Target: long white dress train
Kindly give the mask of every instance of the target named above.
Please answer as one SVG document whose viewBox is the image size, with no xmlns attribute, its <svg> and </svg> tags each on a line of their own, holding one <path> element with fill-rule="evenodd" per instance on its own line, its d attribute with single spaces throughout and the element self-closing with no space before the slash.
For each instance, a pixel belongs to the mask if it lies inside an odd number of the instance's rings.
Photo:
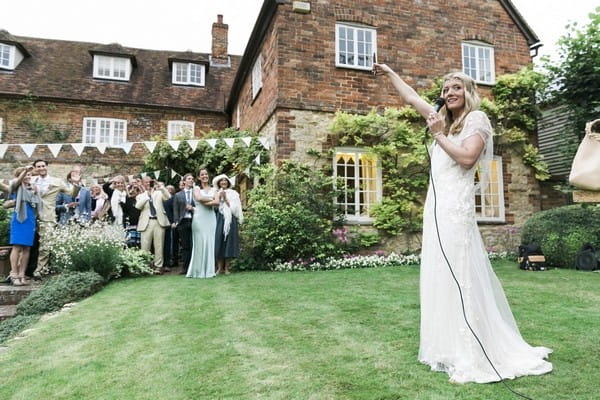
<svg viewBox="0 0 600 400">
<path fill-rule="evenodd" d="M 544 360 L 552 350 L 544 347 L 533 347 L 524 341 L 519 331 L 502 288 L 490 264 L 475 218 L 474 197 L 474 181 L 475 167 L 467 170 L 450 158 L 440 146 L 434 145 L 432 149 L 432 163 L 431 170 L 437 196 L 437 219 L 443 248 L 461 288 L 467 319 L 483 345 L 487 354 L 502 378 L 513 378 L 518 376 L 543 374 L 552 371 L 552 364 Z M 491 382 L 500 380 L 485 358 L 481 348 L 465 323 L 458 289 L 440 249 L 433 213 L 434 204 L 433 189 L 430 182 L 425 208 L 420 283 L 421 315 L 419 361 L 430 366 L 434 370 L 447 372 L 452 382 Z M 463 130 L 459 135 L 449 136 L 450 140 L 458 145 L 469 136 L 478 134 L 486 141 L 492 133 L 488 117 L 481 111 L 474 111 L 467 116 Z"/>
</svg>

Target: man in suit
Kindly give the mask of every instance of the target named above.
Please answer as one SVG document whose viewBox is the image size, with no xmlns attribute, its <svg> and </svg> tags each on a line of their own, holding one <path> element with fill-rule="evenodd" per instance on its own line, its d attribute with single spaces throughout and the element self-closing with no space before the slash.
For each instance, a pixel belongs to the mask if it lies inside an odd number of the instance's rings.
<svg viewBox="0 0 600 400">
<path fill-rule="evenodd" d="M 170 224 L 164 206 L 163 202 L 169 199 L 171 196 L 162 182 L 153 181 L 150 177 L 146 176 L 142 180 L 142 184 L 144 191 L 137 196 L 135 207 L 141 211 L 137 227 L 137 230 L 141 232 L 141 248 L 149 252 L 154 246 L 154 272 L 157 274 L 163 274 L 163 249 L 165 232 L 165 228 Z"/>
<path fill-rule="evenodd" d="M 63 192 L 74 198 L 78 195 L 80 188 L 79 184 L 82 176 L 78 170 L 71 171 L 71 181 L 68 185 L 63 181 L 57 178 L 50 177 L 48 174 L 48 165 L 46 161 L 40 159 L 33 162 L 35 179 L 34 177 L 33 184 L 35 185 L 42 200 L 42 205 L 38 215 L 40 244 L 47 240 L 52 240 L 49 236 L 52 229 L 56 224 L 56 214 L 55 210 L 58 193 Z M 34 279 L 41 279 L 42 275 L 49 273 L 48 263 L 50 254 L 49 249 L 40 245 L 37 266 L 33 274 Z"/>
<path fill-rule="evenodd" d="M 183 178 L 184 185 L 183 189 L 176 193 L 173 208 L 173 210 L 175 225 L 179 234 L 179 238 L 181 245 L 183 267 L 181 273 L 186 274 L 190 262 L 192 250 L 192 220 L 194 209 L 192 191 L 194 183 L 194 176 L 190 173 L 186 173 Z"/>
<path fill-rule="evenodd" d="M 165 267 L 165 271 L 167 271 L 171 268 L 177 266 L 179 254 L 179 239 L 177 231 L 175 227 L 174 220 L 173 208 L 176 191 L 173 185 L 165 186 L 171 195 L 171 196 L 168 200 L 164 202 L 164 206 L 170 225 L 165 230 L 164 250 L 163 257 Z"/>
</svg>

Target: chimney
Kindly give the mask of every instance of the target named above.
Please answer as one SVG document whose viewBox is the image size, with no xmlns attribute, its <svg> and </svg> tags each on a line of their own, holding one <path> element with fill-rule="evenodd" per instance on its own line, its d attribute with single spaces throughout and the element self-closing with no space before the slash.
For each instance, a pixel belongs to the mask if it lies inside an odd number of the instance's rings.
<svg viewBox="0 0 600 400">
<path fill-rule="evenodd" d="M 217 18 L 217 22 L 213 23 L 212 28 L 212 62 L 220 64 L 227 64 L 229 60 L 228 59 L 228 25 L 223 23 L 223 15 L 218 14 Z"/>
</svg>

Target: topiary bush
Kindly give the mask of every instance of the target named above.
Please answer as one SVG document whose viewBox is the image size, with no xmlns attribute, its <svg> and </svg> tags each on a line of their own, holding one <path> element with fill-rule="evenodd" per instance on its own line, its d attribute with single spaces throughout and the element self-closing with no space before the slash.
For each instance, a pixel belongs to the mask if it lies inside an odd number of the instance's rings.
<svg viewBox="0 0 600 400">
<path fill-rule="evenodd" d="M 540 212 L 527 219 L 522 231 L 521 240 L 523 244 L 539 242 L 546 257 L 547 266 L 570 268 L 574 265 L 577 253 L 583 244 L 591 243 L 596 249 L 600 249 L 600 207 L 581 205 L 571 205 Z"/>
<path fill-rule="evenodd" d="M 89 271 L 87 272 L 66 272 L 54 277 L 46 282 L 43 286 L 33 292 L 26 298 L 17 305 L 16 315 L 37 315 L 60 310 L 65 304 L 83 299 L 92 295 L 101 290 L 106 282 L 104 278 L 95 272 Z"/>
</svg>

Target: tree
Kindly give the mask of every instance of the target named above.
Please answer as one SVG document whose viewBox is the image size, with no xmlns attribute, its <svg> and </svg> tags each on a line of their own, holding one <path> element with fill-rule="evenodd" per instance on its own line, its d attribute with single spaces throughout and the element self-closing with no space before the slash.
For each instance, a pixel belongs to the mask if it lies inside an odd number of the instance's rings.
<svg viewBox="0 0 600 400">
<path fill-rule="evenodd" d="M 549 93 L 549 101 L 558 105 L 564 105 L 572 116 L 570 128 L 579 134 L 580 138 L 584 135 L 585 122 L 598 118 L 600 106 L 600 6 L 595 11 L 589 14 L 590 23 L 580 28 L 576 22 L 567 26 L 568 33 L 559 39 L 559 62 L 554 62 L 546 58 L 544 67 L 549 71 L 549 77 L 554 84 Z"/>
</svg>

